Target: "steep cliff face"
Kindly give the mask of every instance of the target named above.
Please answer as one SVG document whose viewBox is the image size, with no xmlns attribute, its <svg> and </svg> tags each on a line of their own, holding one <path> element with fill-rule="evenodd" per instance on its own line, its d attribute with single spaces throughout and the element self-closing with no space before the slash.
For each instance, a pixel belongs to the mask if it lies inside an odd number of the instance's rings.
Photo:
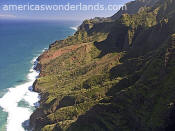
<svg viewBox="0 0 175 131">
<path fill-rule="evenodd" d="M 39 63 L 37 68 L 41 71 L 40 76 L 34 84 L 34 89 L 42 94 L 41 105 L 32 115 L 30 121 L 31 126 L 37 131 L 49 131 L 53 130 L 57 131 L 61 130 L 76 131 L 125 131 L 135 130 L 142 131 L 152 131 L 168 130 L 172 129 L 175 117 L 173 117 L 175 95 L 175 84 L 174 86 L 175 75 L 175 4 L 173 0 L 166 0 L 154 1 L 139 0 L 129 3 L 131 10 L 136 6 L 141 7 L 137 11 L 121 15 L 114 20 L 101 18 L 96 18 L 92 20 L 85 20 L 77 32 L 73 36 L 61 41 L 57 41 L 49 47 L 49 50 L 44 52 L 38 59 Z M 135 4 L 139 2 L 143 4 Z"/>
</svg>

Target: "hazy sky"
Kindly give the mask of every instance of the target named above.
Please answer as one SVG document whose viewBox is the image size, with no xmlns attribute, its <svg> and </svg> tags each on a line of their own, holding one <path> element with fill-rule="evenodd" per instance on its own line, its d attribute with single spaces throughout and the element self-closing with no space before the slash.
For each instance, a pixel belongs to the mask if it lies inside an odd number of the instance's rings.
<svg viewBox="0 0 175 131">
<path fill-rule="evenodd" d="M 117 12 L 116 10 L 108 11 L 79 11 L 81 10 L 75 11 L 28 11 L 30 10 L 24 11 L 4 11 L 3 9 L 4 5 L 45 5 L 67 5 L 68 3 L 73 4 L 79 5 L 80 3 L 88 5 L 95 5 L 99 3 L 101 5 L 103 5 L 107 7 L 109 4 L 112 5 L 122 5 L 132 0 L 0 0 L 0 18 L 4 18 L 21 19 L 51 19 L 76 20 L 80 20 L 88 18 L 99 17 L 105 17 L 110 16 Z"/>
</svg>

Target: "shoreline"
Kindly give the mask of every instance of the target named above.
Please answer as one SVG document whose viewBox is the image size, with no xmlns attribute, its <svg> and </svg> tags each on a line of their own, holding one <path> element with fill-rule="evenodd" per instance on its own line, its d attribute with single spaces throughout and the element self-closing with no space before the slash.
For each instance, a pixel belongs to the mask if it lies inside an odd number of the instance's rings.
<svg viewBox="0 0 175 131">
<path fill-rule="evenodd" d="M 49 50 L 50 49 L 45 47 L 39 54 L 34 57 L 33 58 L 30 62 L 31 64 L 32 62 L 32 67 L 31 67 L 26 75 L 26 81 L 23 83 L 12 86 L 14 87 L 7 88 L 7 92 L 0 98 L 0 106 L 2 109 L 2 111 L 7 113 L 8 114 L 5 126 L 6 131 L 13 131 L 13 129 L 17 129 L 18 131 L 22 131 L 26 130 L 30 131 L 34 127 L 30 125 L 30 120 L 33 113 L 37 110 L 40 105 L 40 102 L 42 98 L 42 96 L 41 92 L 34 89 L 35 83 L 39 77 L 40 75 L 40 68 L 38 63 L 40 58 L 45 51 Z M 13 94 L 13 91 L 17 89 L 18 91 L 19 87 L 26 91 L 25 92 L 25 93 L 20 94 L 23 96 L 19 99 L 17 100 L 11 100 L 16 102 L 9 102 L 11 103 L 15 103 L 13 106 L 15 107 L 11 107 L 9 103 L 6 107 L 6 103 L 7 104 L 5 101 L 9 98 L 10 98 L 12 92 L 12 96 L 14 96 L 18 94 L 17 92 Z M 19 111 L 21 113 L 13 113 L 13 115 L 11 115 L 12 110 L 16 107 L 17 108 L 19 108 L 25 110 L 25 112 Z M 23 102 L 29 106 L 26 107 L 20 107 L 18 106 L 20 102 Z M 22 114 L 18 116 L 23 116 L 23 118 L 17 118 L 15 119 L 16 114 Z M 31 95 L 27 96 L 24 96 L 27 94 L 33 94 L 34 96 L 33 98 Z M 20 119 L 20 123 L 18 120 L 16 119 Z M 54 44 L 52 43 L 47 46 Z M 30 98 L 32 99 L 30 102 Z M 12 118 L 14 115 L 14 119 Z M 26 87 L 23 87 L 24 86 Z M 28 113 L 25 113 L 26 112 Z M 23 115 L 24 114 L 26 115 Z M 14 123 L 16 124 L 13 124 Z"/>
<path fill-rule="evenodd" d="M 2 128 L 4 124 L 6 128 L 2 130 L 12 131 L 15 130 L 22 131 L 26 129 L 22 128 L 22 123 L 24 124 L 25 121 L 30 119 L 31 114 L 37 109 L 34 108 L 39 106 L 40 98 L 41 100 L 40 96 L 38 97 L 39 93 L 32 88 L 33 85 L 36 79 L 39 75 L 39 74 L 38 70 L 34 70 L 34 68 L 36 69 L 37 62 L 38 58 L 44 51 L 48 49 L 52 42 L 57 40 L 58 39 L 63 39 L 68 36 L 73 34 L 74 32 L 70 27 L 71 23 L 67 25 L 67 24 L 62 23 L 54 24 L 54 26 L 50 26 L 50 23 L 44 23 L 40 26 L 43 28 L 43 25 L 47 29 L 49 29 L 47 35 L 48 33 L 52 36 L 46 36 L 46 39 L 40 39 L 40 35 L 34 34 L 31 35 L 32 38 L 38 39 L 35 41 L 27 43 L 29 46 L 30 47 L 29 49 L 26 45 L 25 48 L 27 52 L 32 46 L 34 48 L 29 52 L 24 54 L 20 53 L 19 56 L 22 56 L 19 63 L 15 63 L 17 67 L 20 67 L 14 70 L 18 72 L 16 74 L 12 75 L 9 73 L 12 78 L 10 77 L 6 77 L 7 81 L 3 81 L 1 82 L 7 83 L 13 81 L 11 85 L 5 87 L 5 91 L 1 92 L 2 96 L 0 99 L 0 105 L 2 110 L 2 114 L 8 114 L 8 116 L 2 117 L 2 123 L 0 122 L 2 124 Z M 56 32 L 64 32 L 60 34 L 62 35 L 57 35 Z M 42 44 L 37 46 L 38 41 Z M 33 95 L 28 94 L 32 94 L 36 95 L 33 97 L 29 97 Z M 41 36 L 45 36 L 45 32 L 44 34 L 41 34 Z M 30 37 L 27 40 L 26 38 L 27 42 L 30 40 Z M 2 72 L 2 76 L 4 72 L 7 73 L 5 71 Z M 34 102 L 30 101 L 31 98 Z M 15 119 L 20 119 L 20 123 L 18 120 Z M 30 75 L 33 73 L 35 75 Z M 37 37 L 35 38 L 34 35 Z M 25 45 L 25 42 L 23 42 L 24 44 Z M 17 57 L 15 58 L 18 58 L 18 54 Z M 29 99 L 30 102 L 28 102 Z M 11 125 L 11 127 L 8 126 Z M 29 43 L 34 43 L 32 44 Z M 10 68 L 9 71 L 11 70 Z"/>
<path fill-rule="evenodd" d="M 27 79 L 27 81 L 23 83 L 13 86 L 15 87 L 8 88 L 7 92 L 0 98 L 0 107 L 4 110 L 2 111 L 8 113 L 6 125 L 5 126 L 7 131 L 13 131 L 11 130 L 16 129 L 19 131 L 23 131 L 27 129 L 29 129 L 29 122 L 31 114 L 39 107 L 40 96 L 39 93 L 35 92 L 33 89 L 33 84 L 35 81 L 39 76 L 39 71 L 35 70 L 35 66 L 36 67 L 38 62 L 37 59 L 43 52 L 43 50 L 40 55 L 38 55 L 32 59 L 31 64 L 32 62 L 32 66 L 29 70 L 28 74 L 26 75 Z M 18 115 L 18 118 L 16 118 L 16 115 Z M 8 101 L 8 105 L 7 103 L 6 101 Z"/>
</svg>

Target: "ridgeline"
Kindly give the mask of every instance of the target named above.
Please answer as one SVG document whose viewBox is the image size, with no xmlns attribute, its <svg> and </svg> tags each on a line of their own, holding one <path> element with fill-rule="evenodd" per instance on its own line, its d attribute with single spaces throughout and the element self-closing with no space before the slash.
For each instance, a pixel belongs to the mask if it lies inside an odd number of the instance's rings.
<svg viewBox="0 0 175 131">
<path fill-rule="evenodd" d="M 175 78 L 175 0 L 136 0 L 127 4 L 129 10 L 125 11 L 121 10 L 110 18 L 96 18 L 84 21 L 79 27 L 77 32 L 73 35 L 64 40 L 57 41 L 50 45 L 49 49 L 42 54 L 38 59 L 39 63 L 35 69 L 40 70 L 40 77 L 34 82 L 34 90 L 41 94 L 40 106 L 32 115 L 30 119 L 30 124 L 34 131 L 171 131 L 175 122 L 175 86 L 174 82 Z"/>
</svg>

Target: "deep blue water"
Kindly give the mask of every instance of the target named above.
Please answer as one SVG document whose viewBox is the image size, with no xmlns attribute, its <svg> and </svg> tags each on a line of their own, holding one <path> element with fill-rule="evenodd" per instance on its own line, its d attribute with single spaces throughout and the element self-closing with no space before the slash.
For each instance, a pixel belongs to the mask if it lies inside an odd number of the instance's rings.
<svg viewBox="0 0 175 131">
<path fill-rule="evenodd" d="M 48 48 L 49 44 L 53 43 L 56 40 L 63 39 L 70 35 L 71 35 L 76 31 L 72 29 L 69 27 L 76 26 L 80 23 L 79 22 L 71 21 L 16 21 L 4 20 L 0 20 L 0 99 L 7 92 L 7 88 L 15 87 L 15 86 L 25 82 L 27 78 L 26 77 L 26 76 L 29 72 L 30 67 L 31 69 L 31 60 L 36 56 L 40 54 L 44 48 Z M 1 107 L 0 110 L 0 131 L 5 130 L 5 126 L 7 117 L 8 114 L 4 112 L 3 113 Z"/>
</svg>

